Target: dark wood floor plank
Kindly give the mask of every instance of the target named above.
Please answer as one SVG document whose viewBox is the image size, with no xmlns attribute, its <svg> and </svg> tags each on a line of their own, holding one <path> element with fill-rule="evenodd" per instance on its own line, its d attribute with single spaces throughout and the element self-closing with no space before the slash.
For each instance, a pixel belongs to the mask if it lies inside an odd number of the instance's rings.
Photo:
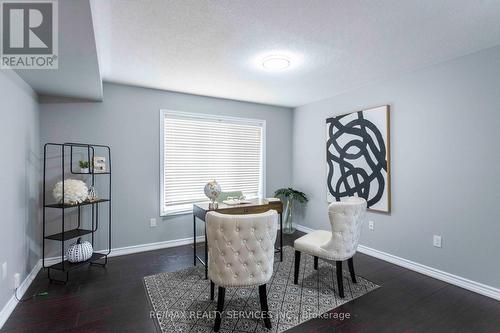
<svg viewBox="0 0 500 333">
<path fill-rule="evenodd" d="M 1 332 L 105 332 L 156 332 L 155 322 L 150 318 L 150 305 L 143 284 L 144 276 L 191 267 L 193 246 L 187 245 L 178 247 L 110 258 L 108 266 L 104 269 L 97 267 L 86 267 L 72 272 L 69 283 L 65 285 L 49 284 L 45 272 L 40 272 L 25 295 L 48 291 L 48 296 L 39 296 L 18 305 Z M 328 312 L 329 319 L 314 319 L 293 328 L 288 332 L 482 332 L 499 332 L 500 306 L 499 302 L 366 255 L 357 252 L 354 259 L 356 274 L 380 285 L 378 289 Z M 284 244 L 293 246 L 293 241 L 304 233 L 297 232 L 284 238 Z M 200 243 L 196 250 L 203 256 L 204 245 Z M 351 315 L 349 319 L 339 319 L 347 314 Z"/>
</svg>

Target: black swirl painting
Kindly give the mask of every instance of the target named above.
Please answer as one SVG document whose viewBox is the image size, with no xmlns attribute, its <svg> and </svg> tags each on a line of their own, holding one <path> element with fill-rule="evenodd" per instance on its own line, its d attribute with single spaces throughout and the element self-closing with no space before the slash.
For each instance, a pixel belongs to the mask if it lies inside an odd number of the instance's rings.
<svg viewBox="0 0 500 333">
<path fill-rule="evenodd" d="M 366 198 L 369 209 L 385 212 L 390 212 L 390 190 L 389 117 L 389 105 L 383 106 L 329 118 L 326 121 L 327 142 L 326 147 L 327 175 L 327 196 L 329 201 L 341 201 L 343 197 L 356 196 Z"/>
</svg>

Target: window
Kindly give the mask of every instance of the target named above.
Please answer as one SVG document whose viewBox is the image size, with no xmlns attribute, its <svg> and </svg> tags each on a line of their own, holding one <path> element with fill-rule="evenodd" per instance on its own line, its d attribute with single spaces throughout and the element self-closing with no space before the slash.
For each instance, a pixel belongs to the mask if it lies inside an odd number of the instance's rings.
<svg viewBox="0 0 500 333">
<path fill-rule="evenodd" d="M 214 179 L 220 184 L 222 191 L 242 191 L 247 198 L 263 196 L 264 180 L 264 157 L 265 121 L 248 119 L 234 118 L 162 110 L 160 119 L 161 133 L 161 188 L 160 203 L 162 216 L 166 215 L 191 212 L 193 203 L 208 200 L 204 193 L 204 187 L 207 182 Z"/>
</svg>

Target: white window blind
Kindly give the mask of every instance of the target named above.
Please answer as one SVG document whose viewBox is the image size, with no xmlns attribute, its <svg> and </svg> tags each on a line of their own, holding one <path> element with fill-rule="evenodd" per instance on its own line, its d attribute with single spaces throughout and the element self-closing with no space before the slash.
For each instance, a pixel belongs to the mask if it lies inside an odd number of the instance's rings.
<svg viewBox="0 0 500 333">
<path fill-rule="evenodd" d="M 265 122 L 260 120 L 229 118 L 162 110 L 161 115 L 161 157 L 162 161 L 161 172 L 162 181 L 161 188 L 162 193 L 160 202 L 162 215 L 181 213 L 192 211 L 192 203 L 209 200 L 204 193 L 204 187 L 207 182 L 214 179 L 220 184 L 222 191 L 242 191 L 247 198 L 262 196 L 263 182 L 263 155 Z"/>
</svg>

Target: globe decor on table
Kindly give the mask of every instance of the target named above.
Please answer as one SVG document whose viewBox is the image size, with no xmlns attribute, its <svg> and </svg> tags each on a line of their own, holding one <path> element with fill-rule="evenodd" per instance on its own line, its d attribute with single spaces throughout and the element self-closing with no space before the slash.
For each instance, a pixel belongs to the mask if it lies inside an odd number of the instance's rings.
<svg viewBox="0 0 500 333">
<path fill-rule="evenodd" d="M 218 204 L 215 201 L 220 194 L 221 193 L 221 189 L 220 185 L 215 181 L 217 180 L 214 180 L 207 183 L 204 188 L 204 192 L 206 196 L 210 199 L 209 209 L 217 209 Z"/>
</svg>

